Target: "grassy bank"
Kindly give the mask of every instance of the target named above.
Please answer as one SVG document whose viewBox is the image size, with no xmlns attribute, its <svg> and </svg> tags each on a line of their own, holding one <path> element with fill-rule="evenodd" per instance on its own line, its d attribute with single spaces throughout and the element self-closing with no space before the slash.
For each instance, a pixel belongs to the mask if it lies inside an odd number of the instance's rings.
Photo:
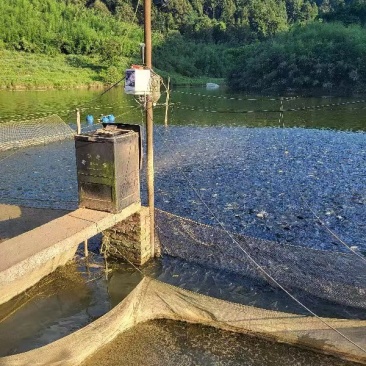
<svg viewBox="0 0 366 366">
<path fill-rule="evenodd" d="M 52 56 L 40 54 L 34 54 L 4 50 L 0 50 L 0 57 L 0 88 L 12 90 L 17 89 L 21 90 L 50 89 L 63 89 L 104 87 L 112 83 L 117 81 L 123 77 L 125 67 L 129 64 L 127 59 L 124 66 L 120 70 L 115 67 L 101 66 L 100 59 L 85 56 L 75 55 L 58 55 Z M 201 85 L 207 82 L 213 82 L 222 83 L 223 79 L 210 78 L 206 77 L 198 78 L 191 78 L 182 76 L 176 73 L 169 74 L 160 70 L 155 70 L 165 79 L 171 76 L 171 83 L 175 85 Z"/>
<path fill-rule="evenodd" d="M 0 87 L 3 89 L 32 89 L 55 88 L 61 89 L 68 88 L 95 87 L 100 87 L 104 84 L 102 76 L 103 69 L 98 64 L 96 59 L 89 57 L 66 55 L 57 55 L 53 56 L 40 54 L 35 54 L 4 50 L 0 50 L 0 67 L 2 71 L 0 74 Z"/>
</svg>

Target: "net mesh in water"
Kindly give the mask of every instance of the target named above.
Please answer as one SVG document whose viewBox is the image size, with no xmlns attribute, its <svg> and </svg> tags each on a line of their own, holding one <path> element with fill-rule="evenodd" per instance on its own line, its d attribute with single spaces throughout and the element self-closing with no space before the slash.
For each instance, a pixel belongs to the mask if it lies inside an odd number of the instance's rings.
<svg viewBox="0 0 366 366">
<path fill-rule="evenodd" d="M 313 338 L 311 328 L 316 334 L 325 333 L 321 337 L 326 346 L 312 345 L 323 350 L 337 349 L 336 353 L 340 355 L 354 354 L 354 350 L 362 359 L 366 354 L 366 348 L 363 325 L 365 317 L 366 303 L 366 270 L 364 257 L 352 252 L 347 253 L 316 250 L 294 245 L 287 245 L 231 233 L 220 227 L 213 227 L 180 217 L 164 211 L 156 210 L 157 230 L 162 253 L 174 257 L 178 257 L 205 267 L 235 274 L 239 287 L 228 281 L 229 291 L 237 291 L 240 286 L 247 286 L 251 293 L 263 294 L 264 302 L 255 296 L 242 297 L 241 304 L 252 306 L 250 311 L 258 312 L 256 319 L 264 322 L 266 329 L 261 333 L 270 335 L 277 326 L 272 324 L 274 320 L 284 325 L 288 320 L 291 324 L 285 326 L 279 339 L 292 342 L 286 336 L 292 333 L 291 327 L 301 323 L 300 317 L 305 315 L 304 334 L 294 342 L 308 346 L 307 337 Z M 176 283 L 163 276 L 162 280 L 192 290 L 184 282 Z M 222 295 L 217 290 L 214 295 L 225 300 L 225 289 L 221 289 Z M 212 275 L 212 286 L 218 287 L 218 276 Z M 266 311 L 276 311 L 267 319 Z M 257 331 L 248 327 L 248 331 Z M 193 269 L 192 276 L 197 272 Z"/>
<path fill-rule="evenodd" d="M 169 257 L 165 268 L 153 279 L 146 277 L 131 295 L 110 312 L 84 329 L 41 349 L 0 360 L 0 365 L 17 365 L 32 364 L 41 359 L 44 365 L 56 364 L 75 365 L 113 339 L 116 335 L 141 322 L 162 318 L 199 323 L 233 331 L 252 333 L 319 350 L 366 363 L 366 315 L 365 311 L 366 277 L 365 260 L 360 252 L 352 252 L 350 247 L 346 252 L 318 250 L 231 233 L 220 226 L 210 226 L 162 211 L 156 210 L 157 231 L 163 255 L 162 262 Z M 188 185 L 172 183 L 172 178 L 180 178 L 175 170 L 168 169 L 177 165 L 168 154 L 164 174 L 167 183 L 162 191 L 181 215 L 187 215 L 201 205 L 184 206 L 181 200 L 172 201 L 182 193 L 189 198 Z M 246 186 L 258 189 L 257 199 L 264 195 L 267 177 L 287 177 L 283 172 L 289 171 L 291 161 L 277 166 L 275 173 L 269 169 L 264 183 L 249 181 Z M 208 168 L 185 166 L 185 172 L 203 171 L 204 178 L 210 184 L 208 177 L 212 165 L 218 161 L 217 145 L 210 143 L 212 154 L 200 154 L 207 160 L 207 155 L 215 158 Z M 235 175 L 243 179 L 248 174 L 233 169 L 226 186 L 231 186 Z M 294 187 L 294 175 L 287 174 L 288 192 Z M 193 152 L 195 160 L 199 156 L 189 145 L 183 148 L 185 154 Z M 245 293 L 238 301 L 227 297 L 241 291 Z M 201 281 L 206 284 L 206 291 L 200 292 L 195 289 Z M 227 210 L 225 226 L 230 228 L 230 218 Z M 225 142 L 232 144 L 234 136 L 230 135 Z M 290 207 L 283 204 L 282 212 L 287 213 Z M 257 165 L 253 165 L 250 171 L 255 173 Z M 219 170 L 217 175 L 221 178 L 224 171 Z M 353 223 L 356 218 L 354 214 L 349 221 Z M 193 180 L 195 175 L 184 173 Z M 274 191 L 280 198 L 283 192 Z M 328 186 L 317 186 L 315 186 L 326 190 Z M 213 195 L 218 192 L 213 190 L 208 192 Z M 273 165 L 272 160 L 268 159 L 268 165 Z M 202 216 L 194 220 L 204 220 Z M 186 142 L 193 140 L 191 135 Z M 287 179 L 281 178 L 283 184 Z M 247 288 L 246 292 L 239 287 Z M 227 149 L 229 155 L 233 151 Z M 260 139 L 261 143 L 267 139 Z"/>
<path fill-rule="evenodd" d="M 0 151 L 2 151 L 35 145 L 45 144 L 51 142 L 61 140 L 72 137 L 76 132 L 69 126 L 57 115 L 52 115 L 43 118 L 21 121 L 12 121 L 0 123 Z"/>
<path fill-rule="evenodd" d="M 326 318 L 322 319 L 330 326 L 325 326 L 323 322 L 315 317 L 272 311 L 249 306 L 241 305 L 205 296 L 173 286 L 145 277 L 129 296 L 109 312 L 86 327 L 46 346 L 27 352 L 12 356 L 0 358 L 0 366 L 18 366 L 27 364 L 48 365 L 77 365 L 114 339 L 119 334 L 140 323 L 155 319 L 168 319 L 203 324 L 218 328 L 241 333 L 250 333 L 267 337 L 281 341 L 317 349 L 349 359 L 366 362 L 365 353 L 334 330 L 335 329 L 347 336 L 357 333 L 362 334 L 366 328 L 366 321 L 361 321 Z M 121 360 L 123 364 L 123 354 Z"/>
<path fill-rule="evenodd" d="M 268 282 L 276 287 L 276 282 L 281 285 L 299 300 L 316 313 L 318 303 L 315 299 L 322 299 L 329 303 L 339 304 L 339 307 L 350 307 L 366 310 L 366 261 L 355 254 L 311 249 L 301 246 L 281 244 L 275 242 L 227 232 L 221 228 L 206 225 L 160 210 L 156 210 L 157 229 L 163 254 L 177 257 L 213 268 L 234 272 L 258 282 Z"/>
</svg>

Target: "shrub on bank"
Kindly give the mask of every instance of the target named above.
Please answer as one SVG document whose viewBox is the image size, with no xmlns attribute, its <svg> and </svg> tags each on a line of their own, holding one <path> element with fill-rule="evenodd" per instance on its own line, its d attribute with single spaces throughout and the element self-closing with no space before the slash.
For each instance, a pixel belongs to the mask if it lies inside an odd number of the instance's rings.
<svg viewBox="0 0 366 366">
<path fill-rule="evenodd" d="M 366 81 L 366 29 L 355 25 L 347 27 L 339 23 L 322 23 L 318 22 L 310 25 L 295 27 L 292 31 L 280 35 L 261 43 L 252 44 L 229 52 L 231 58 L 235 61 L 235 65 L 229 73 L 228 80 L 229 87 L 236 90 L 279 90 L 294 89 L 351 90 L 364 89 Z"/>
</svg>

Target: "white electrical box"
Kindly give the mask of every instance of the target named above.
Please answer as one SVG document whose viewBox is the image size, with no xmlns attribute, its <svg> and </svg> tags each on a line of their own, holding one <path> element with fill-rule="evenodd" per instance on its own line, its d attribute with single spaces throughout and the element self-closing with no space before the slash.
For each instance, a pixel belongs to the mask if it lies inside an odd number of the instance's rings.
<svg viewBox="0 0 366 366">
<path fill-rule="evenodd" d="M 125 75 L 125 87 L 124 89 L 126 94 L 141 95 L 147 95 L 152 93 L 151 80 L 151 71 L 148 69 L 127 69 Z"/>
</svg>

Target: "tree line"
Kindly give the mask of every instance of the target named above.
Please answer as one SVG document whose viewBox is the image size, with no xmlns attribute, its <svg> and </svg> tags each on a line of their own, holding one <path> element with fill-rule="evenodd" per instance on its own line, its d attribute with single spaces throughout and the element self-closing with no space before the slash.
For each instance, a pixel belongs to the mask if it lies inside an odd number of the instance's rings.
<svg viewBox="0 0 366 366">
<path fill-rule="evenodd" d="M 366 84 L 366 30 L 358 25 L 345 26 L 339 23 L 324 23 L 316 22 L 306 26 L 298 26 L 288 32 L 266 41 L 245 46 L 241 48 L 233 49 L 229 52 L 232 59 L 235 59 L 240 68 L 233 68 L 229 73 L 228 78 L 229 84 L 233 90 L 279 91 L 290 90 L 323 90 L 341 92 L 363 91 Z"/>
<path fill-rule="evenodd" d="M 135 51 L 135 43 L 140 41 L 143 37 L 141 28 L 132 23 L 120 22 L 113 17 L 80 5 L 72 0 L 63 1 L 51 0 L 1 0 L 0 5 L 0 11 L 2 18 L 0 25 L 0 39 L 3 47 L 26 52 L 51 54 L 56 53 L 89 55 L 98 54 L 102 55 L 107 52 L 118 51 L 126 57 L 131 56 Z M 123 43 L 123 50 L 119 49 Z M 128 37 L 123 38 L 128 32 Z"/>
<path fill-rule="evenodd" d="M 189 77 L 209 76 L 214 77 L 226 77 L 231 88 L 238 90 L 254 89 L 258 90 L 296 88 L 350 88 L 355 85 L 361 89 L 365 82 L 364 51 L 366 12 L 366 0 L 168 0 L 154 0 L 157 5 L 153 7 L 152 14 L 154 45 L 154 63 L 156 67 L 169 73 L 176 73 Z M 139 62 L 139 45 L 142 41 L 143 5 L 141 0 L 1 0 L 0 7 L 2 18 L 0 25 L 0 48 L 33 53 L 77 55 L 98 58 L 108 80 L 116 79 L 123 68 L 132 62 Z M 68 58 L 78 66 L 87 63 L 84 58 Z"/>
</svg>

